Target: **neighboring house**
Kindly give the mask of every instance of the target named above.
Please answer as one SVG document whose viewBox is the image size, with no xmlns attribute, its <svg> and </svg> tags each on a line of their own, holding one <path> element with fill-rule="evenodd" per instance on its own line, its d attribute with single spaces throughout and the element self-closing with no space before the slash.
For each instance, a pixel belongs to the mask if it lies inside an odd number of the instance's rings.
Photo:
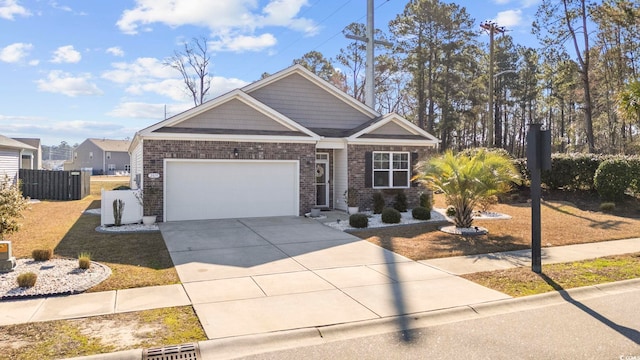
<svg viewBox="0 0 640 360">
<path fill-rule="evenodd" d="M 299 65 L 295 65 L 273 75 L 226 94 L 137 132 L 130 147 L 132 163 L 132 187 L 142 187 L 145 195 L 145 215 L 157 215 L 162 221 L 291 215 L 303 215 L 315 206 L 347 210 L 343 195 L 348 188 L 358 188 L 360 209 L 370 208 L 374 191 L 383 191 L 391 203 L 394 195 L 400 188 L 407 193 L 411 206 L 415 206 L 422 188 L 410 182 L 412 165 L 420 158 L 430 153 L 440 140 L 395 113 L 382 115 L 351 97 Z"/>
<path fill-rule="evenodd" d="M 11 181 L 17 181 L 19 169 L 22 162 L 22 154 L 31 154 L 38 149 L 25 143 L 0 135 L 0 181 L 4 180 L 4 176 L 8 175 Z"/>
<path fill-rule="evenodd" d="M 64 164 L 65 170 L 81 170 L 92 171 L 92 175 L 113 175 L 121 173 L 130 173 L 130 157 L 128 151 L 131 142 L 127 140 L 94 139 L 90 138 L 81 143 L 74 151 L 73 160 Z"/>
<path fill-rule="evenodd" d="M 20 168 L 22 169 L 41 170 L 43 165 L 42 159 L 42 155 L 41 140 L 37 138 L 13 138 L 13 139 L 26 144 L 34 148 L 34 150 L 30 150 L 26 149 L 21 153 L 21 159 Z"/>
</svg>

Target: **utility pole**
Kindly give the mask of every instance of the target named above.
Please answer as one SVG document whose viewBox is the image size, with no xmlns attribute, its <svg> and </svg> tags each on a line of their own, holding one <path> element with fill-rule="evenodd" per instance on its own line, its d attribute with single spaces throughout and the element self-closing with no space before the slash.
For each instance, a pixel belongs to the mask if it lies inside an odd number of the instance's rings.
<svg viewBox="0 0 640 360">
<path fill-rule="evenodd" d="M 365 104 L 375 110 L 375 106 L 374 61 L 375 63 L 374 48 L 375 44 L 378 44 L 391 46 L 392 44 L 388 42 L 380 41 L 374 39 L 374 5 L 373 0 L 367 0 L 367 14 L 366 37 L 351 35 L 345 35 L 347 38 L 359 41 L 362 41 L 366 43 L 366 57 L 365 80 Z"/>
<path fill-rule="evenodd" d="M 495 142 L 494 139 L 495 124 L 494 113 L 494 52 L 494 35 L 503 33 L 506 31 L 504 27 L 498 26 L 494 21 L 486 21 L 480 24 L 481 28 L 489 32 L 490 40 L 490 53 L 489 76 L 489 119 L 487 123 L 488 127 L 488 136 L 487 147 L 494 147 Z"/>
</svg>

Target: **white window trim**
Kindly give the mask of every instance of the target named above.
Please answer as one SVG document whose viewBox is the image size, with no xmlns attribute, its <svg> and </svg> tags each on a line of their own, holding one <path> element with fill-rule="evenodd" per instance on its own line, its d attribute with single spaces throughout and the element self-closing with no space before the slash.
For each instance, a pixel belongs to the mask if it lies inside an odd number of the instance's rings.
<svg viewBox="0 0 640 360">
<path fill-rule="evenodd" d="M 377 189 L 405 189 L 410 188 L 411 182 L 411 156 L 410 152 L 402 151 L 374 151 L 371 157 L 371 180 L 372 188 Z M 375 186 L 375 171 L 389 171 L 389 176 L 388 183 L 393 185 L 393 173 L 399 171 L 407 171 L 407 186 Z M 407 169 L 397 170 L 393 169 L 393 154 L 406 154 L 408 163 Z M 374 163 L 375 163 L 375 154 L 389 154 L 389 169 L 375 169 Z"/>
</svg>

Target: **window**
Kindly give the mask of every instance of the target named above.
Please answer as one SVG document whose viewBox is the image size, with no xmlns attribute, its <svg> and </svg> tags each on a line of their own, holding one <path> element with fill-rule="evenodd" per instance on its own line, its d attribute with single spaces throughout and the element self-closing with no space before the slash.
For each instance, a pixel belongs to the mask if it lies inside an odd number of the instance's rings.
<svg viewBox="0 0 640 360">
<path fill-rule="evenodd" d="M 93 152 L 89 152 L 89 158 L 92 159 L 93 159 Z"/>
<path fill-rule="evenodd" d="M 409 187 L 410 169 L 410 158 L 408 152 L 374 152 L 372 157 L 373 165 L 373 188 L 405 188 Z"/>
<path fill-rule="evenodd" d="M 106 157 L 107 159 L 111 159 L 111 152 L 106 152 Z"/>
<path fill-rule="evenodd" d="M 131 168 L 129 164 L 125 164 L 127 165 L 124 165 L 124 169 L 126 172 L 130 172 L 130 168 Z"/>
<path fill-rule="evenodd" d="M 108 171 L 115 171 L 116 169 L 116 165 L 114 164 L 108 164 Z"/>
</svg>

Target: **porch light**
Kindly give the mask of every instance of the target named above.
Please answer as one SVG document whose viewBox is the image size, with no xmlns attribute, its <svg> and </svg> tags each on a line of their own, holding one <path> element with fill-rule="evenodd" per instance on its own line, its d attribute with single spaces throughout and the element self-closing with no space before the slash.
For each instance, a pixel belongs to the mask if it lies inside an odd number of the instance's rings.
<svg viewBox="0 0 640 360">
<path fill-rule="evenodd" d="M 235 158 L 236 156 L 236 159 L 239 155 L 239 151 L 238 148 L 234 148 L 233 153 Z"/>
</svg>

